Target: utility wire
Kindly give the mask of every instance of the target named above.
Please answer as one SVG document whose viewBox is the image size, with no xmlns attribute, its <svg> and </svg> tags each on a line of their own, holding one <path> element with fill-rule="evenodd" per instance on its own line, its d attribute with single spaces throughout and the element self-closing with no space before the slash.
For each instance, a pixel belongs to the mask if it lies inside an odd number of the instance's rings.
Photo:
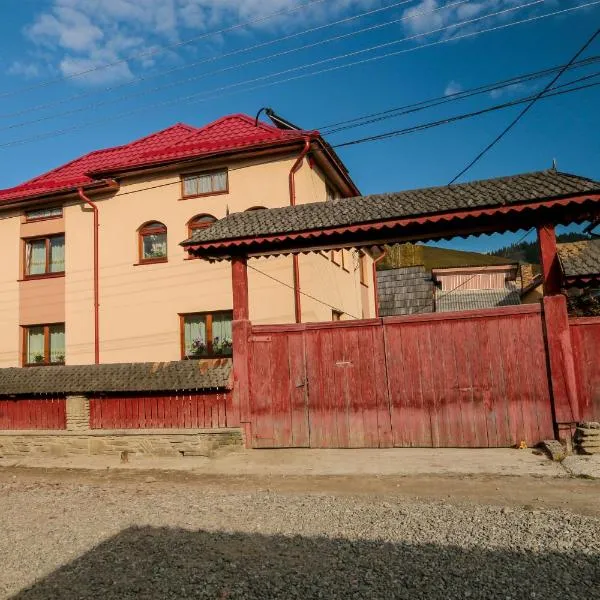
<svg viewBox="0 0 600 600">
<path fill-rule="evenodd" d="M 314 62 L 281 71 L 194 94 L 141 107 L 125 112 L 77 124 L 69 127 L 15 140 L 0 144 L 0 148 L 6 148 L 54 137 L 86 128 L 87 126 L 111 121 L 155 108 L 189 102 L 199 102 L 223 98 L 223 94 L 206 98 L 205 94 L 221 92 L 244 85 L 272 78 L 284 74 L 305 69 L 317 65 L 372 51 L 379 48 L 404 42 L 415 38 L 429 35 L 453 28 L 462 26 L 512 10 L 516 10 L 545 0 L 535 0 L 534 2 L 465 21 L 398 40 Z M 585 4 L 525 19 L 448 38 L 410 48 L 360 60 L 320 70 L 310 73 L 306 73 L 280 80 L 240 90 L 246 92 L 287 82 L 364 64 L 405 53 L 478 35 L 526 23 L 580 9 L 593 5 L 600 4 L 600 0 L 596 0 Z"/>
<path fill-rule="evenodd" d="M 307 29 L 253 45 L 247 46 L 228 52 L 208 57 L 201 60 L 140 76 L 133 78 L 121 83 L 73 95 L 53 101 L 18 110 L 11 113 L 0 114 L 0 118 L 9 118 L 60 105 L 65 104 L 71 101 L 104 93 L 109 92 L 176 72 L 189 69 L 199 65 L 209 63 L 256 50 L 339 25 L 384 11 L 390 10 L 416 0 L 403 0 L 382 7 L 364 12 L 318 26 Z"/>
<path fill-rule="evenodd" d="M 316 128 L 324 135 L 332 135 L 341 131 L 370 124 L 391 118 L 423 110 L 444 104 L 486 93 L 493 92 L 508 87 L 542 78 L 561 69 L 562 65 L 520 75 L 507 79 L 457 92 L 440 96 L 426 100 L 361 116 Z M 582 68 L 600 62 L 600 55 L 596 55 L 572 64 L 570 69 Z"/>
<path fill-rule="evenodd" d="M 327 0 L 309 0 L 308 2 L 288 8 L 283 9 L 240 23 L 217 30 L 213 30 L 191 38 L 168 45 L 152 48 L 152 49 L 132 54 L 125 58 L 102 64 L 83 70 L 77 72 L 48 79 L 30 86 L 20 88 L 1 93 L 0 98 L 16 95 L 16 94 L 48 86 L 54 83 L 79 77 L 84 75 L 127 63 L 130 60 L 134 59 L 147 58 L 161 53 L 166 50 L 170 50 L 184 46 L 212 36 L 219 35 L 264 22 L 274 17 L 286 14 L 290 14 L 317 4 L 325 2 Z"/>
<path fill-rule="evenodd" d="M 112 98 L 44 116 L 11 124 L 0 128 L 1 131 L 14 129 L 98 108 L 108 105 L 139 97 L 145 97 L 151 94 L 168 89 L 223 73 L 239 69 L 292 54 L 301 51 L 342 40 L 396 24 L 403 21 L 417 18 L 470 1 L 471 0 L 459 0 L 428 11 L 419 11 L 400 18 L 369 26 L 346 33 L 320 40 L 300 46 L 225 67 L 183 79 L 177 80 L 148 89 Z M 415 0 L 405 0 L 401 4 Z"/>
<path fill-rule="evenodd" d="M 402 129 L 396 130 L 332 145 L 333 148 L 345 147 L 370 142 L 377 141 L 408 134 L 425 130 L 478 116 L 524 103 L 530 101 L 532 97 L 528 97 L 519 99 L 472 112 L 421 124 Z M 558 91 L 544 95 L 544 99 L 582 90 L 598 86 L 600 82 L 597 82 Z M 600 76 L 600 72 L 581 78 L 581 80 Z M 580 80 L 576 80 L 562 85 L 566 86 L 571 85 Z"/>
<path fill-rule="evenodd" d="M 527 113 L 535 104 L 557 81 L 562 75 L 577 59 L 594 41 L 600 33 L 599 27 L 575 54 L 570 60 L 551 80 L 530 102 L 504 130 L 497 136 L 464 168 L 450 181 L 448 185 L 452 184 L 464 174 L 473 166 L 513 128 Z"/>
<path fill-rule="evenodd" d="M 293 286 L 270 275 L 256 268 L 249 264 L 247 264 L 247 267 L 263 275 L 268 278 L 273 280 L 290 289 L 295 290 L 294 286 Z M 341 308 L 336 307 L 305 292 L 299 289 L 299 293 L 328 307 L 339 312 Z M 360 318 L 352 314 L 345 311 L 341 311 L 342 312 L 355 319 L 360 320 Z"/>
</svg>

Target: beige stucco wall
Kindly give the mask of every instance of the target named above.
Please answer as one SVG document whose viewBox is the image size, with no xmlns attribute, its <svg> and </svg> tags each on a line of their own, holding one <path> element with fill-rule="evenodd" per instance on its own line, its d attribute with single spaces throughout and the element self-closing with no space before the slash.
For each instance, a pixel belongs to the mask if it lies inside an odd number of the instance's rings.
<svg viewBox="0 0 600 600">
<path fill-rule="evenodd" d="M 20 217 L 18 213 L 6 212 L 0 217 L 0 256 L 2 256 L 2 264 L 0 268 L 0 367 L 18 366 L 19 362 L 20 331 L 19 326 L 19 287 L 18 280 L 20 276 L 19 268 L 20 262 L 20 245 L 19 241 L 20 229 Z"/>
<path fill-rule="evenodd" d="M 116 194 L 94 199 L 99 206 L 100 308 L 100 357 L 102 362 L 168 361 L 180 359 L 180 313 L 232 309 L 230 267 L 228 262 L 211 264 L 201 260 L 190 260 L 178 243 L 188 236 L 187 223 L 193 216 L 206 213 L 221 219 L 228 212 L 239 212 L 255 206 L 277 207 L 288 203 L 288 173 L 296 157 L 291 155 L 277 160 L 267 159 L 225 164 L 200 165 L 202 170 L 226 166 L 229 170 L 229 193 L 181 200 L 180 171 L 125 178 Z M 2 313 L 0 320 L 0 359 L 3 366 L 19 365 L 19 324 L 50 322 L 64 319 L 66 326 L 66 364 L 86 364 L 94 361 L 93 262 L 93 214 L 84 204 L 72 201 L 64 207 L 64 223 L 47 221 L 66 232 L 66 277 L 21 283 L 30 286 L 19 294 L 19 257 L 20 216 L 0 222 L 0 243 L 4 248 L 3 256 L 12 267 L 1 271 Z M 372 316 L 372 305 L 364 310 L 365 286 L 360 284 L 358 267 L 346 271 L 318 253 L 300 256 L 300 289 L 320 301 L 301 296 L 303 321 L 331 320 L 331 305 L 344 312 L 344 318 Z M 294 300 L 291 256 L 249 260 L 250 317 L 254 323 L 285 323 L 294 321 Z M 168 263 L 138 265 L 138 228 L 147 221 L 161 221 L 168 229 Z M 325 183 L 320 173 L 305 160 L 296 177 L 297 203 L 319 201 L 325 199 Z M 26 235 L 55 232 L 33 230 Z M 371 266 L 367 271 L 372 291 Z M 43 297 L 56 299 L 56 303 L 43 301 Z"/>
</svg>

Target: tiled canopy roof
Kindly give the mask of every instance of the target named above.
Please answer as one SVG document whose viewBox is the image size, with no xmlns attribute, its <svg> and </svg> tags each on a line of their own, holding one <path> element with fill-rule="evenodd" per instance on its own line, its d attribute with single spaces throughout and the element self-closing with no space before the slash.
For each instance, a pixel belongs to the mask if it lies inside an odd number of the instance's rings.
<svg viewBox="0 0 600 600">
<path fill-rule="evenodd" d="M 217 359 L 215 360 L 192 360 L 161 363 L 130 363 L 19 368 L 8 368 L 0 369 L 0 396 L 14 395 L 62 394 L 167 391 L 190 391 L 220 389 L 230 389 L 231 359 Z"/>
<path fill-rule="evenodd" d="M 300 139 L 312 132 L 283 130 L 259 121 L 257 127 L 253 118 L 243 114 L 237 114 L 224 117 L 205 126 L 199 128 L 180 123 L 124 145 L 102 150 L 94 151 L 13 188 L 0 190 L 0 203 L 74 188 L 104 181 L 102 178 L 126 170 L 149 165 L 188 158 L 205 156 L 255 147 L 274 145 Z"/>
<path fill-rule="evenodd" d="M 425 188 L 400 192 L 357 197 L 233 214 L 217 222 L 210 228 L 196 231 L 192 237 L 182 244 L 190 246 L 223 242 L 238 239 L 252 239 L 258 237 L 356 225 L 365 223 L 421 216 L 460 210 L 471 210 L 546 200 L 593 192 L 600 193 L 600 182 L 574 175 L 549 170 L 440 187 Z"/>
<path fill-rule="evenodd" d="M 600 239 L 596 239 L 567 243 L 562 243 L 558 245 L 558 253 L 564 275 L 567 277 L 583 277 L 596 276 L 600 275 Z"/>
<path fill-rule="evenodd" d="M 445 292 L 437 291 L 435 299 L 435 308 L 436 312 L 442 312 L 483 309 L 520 304 L 520 295 L 517 289 L 512 288 L 500 289 L 471 290 L 459 291 Z"/>
</svg>

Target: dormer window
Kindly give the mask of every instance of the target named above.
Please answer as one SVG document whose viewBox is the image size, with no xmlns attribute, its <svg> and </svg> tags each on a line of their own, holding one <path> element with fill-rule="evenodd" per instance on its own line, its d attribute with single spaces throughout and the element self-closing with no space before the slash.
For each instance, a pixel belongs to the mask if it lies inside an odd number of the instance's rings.
<svg viewBox="0 0 600 600">
<path fill-rule="evenodd" d="M 222 170 L 186 175 L 182 176 L 182 194 L 183 198 L 191 198 L 208 195 L 228 193 L 228 173 L 226 169 Z"/>
</svg>

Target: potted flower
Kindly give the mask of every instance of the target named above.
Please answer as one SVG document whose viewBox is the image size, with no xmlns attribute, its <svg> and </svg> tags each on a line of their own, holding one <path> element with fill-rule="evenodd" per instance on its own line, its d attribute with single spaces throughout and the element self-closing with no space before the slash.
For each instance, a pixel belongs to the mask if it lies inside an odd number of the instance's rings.
<svg viewBox="0 0 600 600">
<path fill-rule="evenodd" d="M 37 363 L 43 363 L 44 361 L 44 355 L 40 353 L 36 353 L 34 356 L 34 362 Z"/>
<path fill-rule="evenodd" d="M 206 353 L 206 344 L 203 339 L 197 338 L 192 341 L 190 351 L 191 349 L 190 356 L 195 357 L 201 356 Z"/>
<path fill-rule="evenodd" d="M 213 340 L 213 352 L 216 354 L 222 354 L 222 355 L 231 353 L 232 343 L 231 339 L 227 338 L 221 338 L 217 336 Z"/>
</svg>

